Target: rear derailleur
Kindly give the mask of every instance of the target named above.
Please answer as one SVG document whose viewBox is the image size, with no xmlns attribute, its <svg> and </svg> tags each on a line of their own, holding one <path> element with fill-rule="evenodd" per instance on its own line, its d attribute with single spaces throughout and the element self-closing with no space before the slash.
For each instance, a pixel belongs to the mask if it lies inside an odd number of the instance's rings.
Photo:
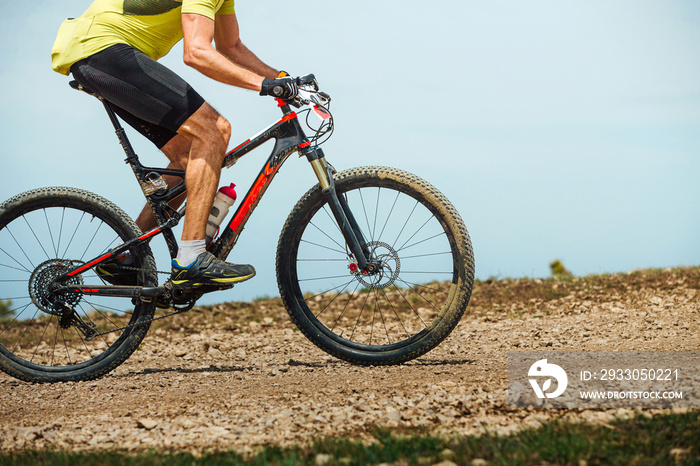
<svg viewBox="0 0 700 466">
<path fill-rule="evenodd" d="M 86 341 L 89 341 L 95 337 L 97 333 L 97 328 L 95 324 L 91 322 L 85 322 L 75 310 L 70 305 L 64 305 L 59 320 L 59 326 L 63 329 L 68 329 L 71 327 L 75 327 L 84 336 Z"/>
</svg>

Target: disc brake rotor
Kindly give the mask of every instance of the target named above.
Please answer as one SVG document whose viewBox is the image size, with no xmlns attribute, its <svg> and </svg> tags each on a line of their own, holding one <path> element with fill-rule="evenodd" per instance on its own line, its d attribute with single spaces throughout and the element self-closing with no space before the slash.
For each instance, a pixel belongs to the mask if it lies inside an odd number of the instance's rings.
<svg viewBox="0 0 700 466">
<path fill-rule="evenodd" d="M 377 241 L 373 241 L 363 246 L 370 251 L 370 255 L 371 261 L 377 264 L 376 272 L 370 274 L 366 274 L 359 270 L 353 272 L 358 281 L 365 287 L 372 289 L 386 288 L 392 285 L 398 277 L 400 272 L 400 260 L 398 254 L 392 247 L 385 243 Z"/>
</svg>

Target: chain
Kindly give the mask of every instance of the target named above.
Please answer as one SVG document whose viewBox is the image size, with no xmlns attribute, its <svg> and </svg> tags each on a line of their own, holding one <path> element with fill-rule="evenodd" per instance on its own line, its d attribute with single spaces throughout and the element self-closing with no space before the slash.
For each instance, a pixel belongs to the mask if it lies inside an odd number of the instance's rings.
<svg viewBox="0 0 700 466">
<path fill-rule="evenodd" d="M 160 320 L 179 314 L 189 311 L 193 308 L 198 298 L 193 298 L 184 307 L 179 308 L 172 306 L 176 311 L 159 317 L 151 318 L 143 322 L 132 323 L 125 326 L 116 328 L 98 333 L 86 335 L 85 341 L 90 341 L 97 337 L 103 336 L 115 332 L 127 330 L 138 327 L 151 324 L 152 322 Z M 121 266 L 121 269 L 128 270 L 139 271 L 148 270 L 142 268 L 125 266 Z M 159 274 L 171 274 L 171 272 L 159 271 L 155 272 Z"/>
<path fill-rule="evenodd" d="M 153 318 L 143 322 L 139 322 L 131 324 L 125 326 L 102 332 L 86 336 L 85 340 L 90 341 L 97 337 L 106 335 L 110 333 L 131 329 L 137 327 L 143 326 L 162 319 L 186 312 L 192 309 L 196 301 L 197 300 L 193 299 L 183 308 L 176 308 L 175 307 L 176 311 L 159 317 Z"/>
</svg>

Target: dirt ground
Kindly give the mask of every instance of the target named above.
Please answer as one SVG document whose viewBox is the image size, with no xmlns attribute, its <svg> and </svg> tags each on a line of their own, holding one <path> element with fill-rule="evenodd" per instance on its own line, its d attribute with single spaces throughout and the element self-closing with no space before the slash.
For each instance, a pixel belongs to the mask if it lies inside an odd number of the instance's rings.
<svg viewBox="0 0 700 466">
<path fill-rule="evenodd" d="M 140 350 L 116 370 L 97 381 L 35 386 L 0 374 L 0 451 L 42 448 L 82 450 L 111 449 L 127 450 L 156 449 L 200 452 L 207 449 L 249 451 L 257 445 L 301 443 L 322 436 L 348 435 L 363 438 L 377 425 L 464 434 L 491 432 L 507 433 L 558 417 L 604 424 L 614 417 L 629 417 L 635 412 L 623 409 L 600 411 L 507 409 L 507 351 L 536 349 L 567 350 L 700 350 L 700 267 L 558 280 L 490 280 L 476 283 L 469 310 L 453 333 L 437 349 L 406 365 L 390 367 L 356 367 L 334 359 L 314 347 L 293 327 L 278 299 L 251 303 L 229 303 L 193 311 L 153 325 Z"/>
</svg>

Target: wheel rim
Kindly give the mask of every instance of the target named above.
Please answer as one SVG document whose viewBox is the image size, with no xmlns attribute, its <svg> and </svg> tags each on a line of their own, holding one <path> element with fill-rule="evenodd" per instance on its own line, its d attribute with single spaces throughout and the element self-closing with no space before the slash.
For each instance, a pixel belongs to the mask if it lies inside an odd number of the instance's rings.
<svg viewBox="0 0 700 466">
<path fill-rule="evenodd" d="M 53 280 L 70 268 L 100 255 L 129 238 L 129 232 L 110 215 L 97 209 L 83 206 L 69 206 L 65 201 L 49 200 L 39 204 L 5 212 L 0 227 L 0 352 L 11 361 L 24 367 L 45 373 L 73 371 L 98 363 L 118 348 L 129 331 L 119 331 L 88 341 L 78 327 L 68 319 L 65 305 L 69 306 L 81 320 L 101 332 L 122 327 L 139 318 L 140 306 L 135 307 L 129 298 L 105 298 L 74 293 L 59 295 L 52 291 L 55 286 Z M 107 284 L 92 270 L 69 280 L 69 284 L 85 286 Z M 52 202 L 62 205 L 51 206 Z"/>
<path fill-rule="evenodd" d="M 366 237 L 366 245 L 380 266 L 377 275 L 367 276 L 358 271 L 346 248 L 340 231 L 327 205 L 321 199 L 310 213 L 307 225 L 298 236 L 292 280 L 297 284 L 297 300 L 311 322 L 325 335 L 345 347 L 364 352 L 383 352 L 401 349 L 423 338 L 438 324 L 454 298 L 461 271 L 457 246 L 449 229 L 436 209 L 420 196 L 403 185 L 374 180 L 355 186 L 339 183 L 337 189 L 346 199 Z"/>
</svg>

